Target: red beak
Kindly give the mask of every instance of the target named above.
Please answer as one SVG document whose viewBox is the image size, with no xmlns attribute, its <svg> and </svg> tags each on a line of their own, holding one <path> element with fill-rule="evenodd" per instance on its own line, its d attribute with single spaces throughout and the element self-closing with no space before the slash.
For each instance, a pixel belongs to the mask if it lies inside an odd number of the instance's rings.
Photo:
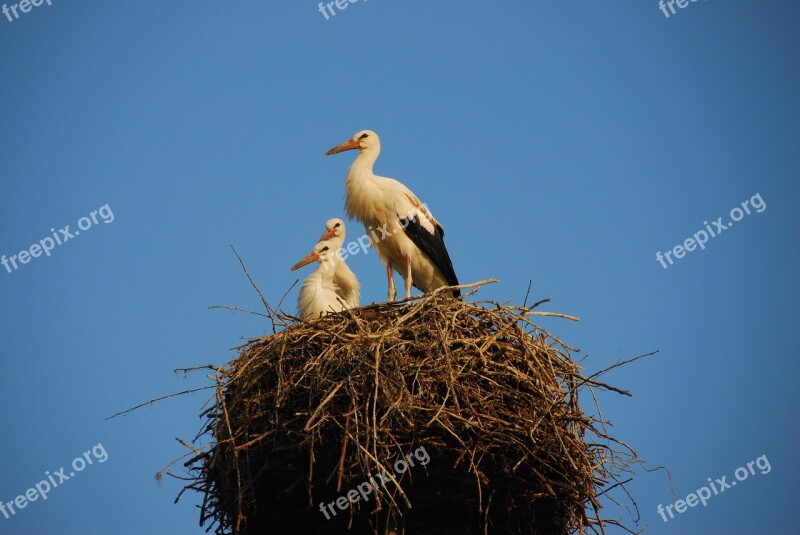
<svg viewBox="0 0 800 535">
<path fill-rule="evenodd" d="M 360 149 L 360 145 L 357 141 L 350 139 L 326 152 L 325 155 L 331 155 L 350 150 L 356 149 Z"/>
<path fill-rule="evenodd" d="M 313 262 L 319 261 L 320 259 L 319 255 L 313 251 L 305 257 L 299 261 L 293 266 L 290 268 L 290 272 L 296 270 Z"/>
<path fill-rule="evenodd" d="M 335 237 L 335 231 L 332 229 L 326 229 L 326 230 L 319 239 L 318 242 L 319 242 L 330 239 Z"/>
</svg>

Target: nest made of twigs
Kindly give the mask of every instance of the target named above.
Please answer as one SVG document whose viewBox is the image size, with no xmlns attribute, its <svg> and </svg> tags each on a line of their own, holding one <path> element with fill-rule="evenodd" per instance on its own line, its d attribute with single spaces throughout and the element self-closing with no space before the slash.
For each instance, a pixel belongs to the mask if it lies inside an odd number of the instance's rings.
<svg viewBox="0 0 800 535">
<path fill-rule="evenodd" d="M 560 315 L 490 302 L 467 302 L 444 297 L 439 293 L 400 303 L 387 303 L 350 310 L 315 320 L 290 324 L 272 335 L 251 340 L 239 349 L 239 356 L 215 371 L 216 397 L 203 415 L 211 446 L 187 463 L 193 480 L 187 487 L 202 492 L 201 524 L 221 534 L 282 533 L 469 534 L 559 534 L 603 530 L 607 522 L 599 519 L 599 496 L 607 487 L 619 485 L 618 476 L 636 455 L 606 435 L 602 421 L 582 412 L 577 394 L 589 388 L 619 390 L 582 375 L 570 354 L 576 351 L 533 322 L 534 315 Z M 365 491 L 353 502 L 353 489 Z"/>
</svg>

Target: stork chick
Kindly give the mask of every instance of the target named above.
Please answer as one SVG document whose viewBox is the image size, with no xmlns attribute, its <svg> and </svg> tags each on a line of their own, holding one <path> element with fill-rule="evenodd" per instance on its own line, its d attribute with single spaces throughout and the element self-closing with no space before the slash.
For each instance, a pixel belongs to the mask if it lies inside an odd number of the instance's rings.
<svg viewBox="0 0 800 535">
<path fill-rule="evenodd" d="M 298 317 L 304 320 L 309 319 L 315 319 L 328 314 L 344 310 L 345 306 L 337 294 L 340 289 L 333 281 L 337 265 L 340 261 L 337 247 L 331 241 L 320 241 L 314 246 L 313 251 L 296 263 L 290 270 L 294 271 L 313 262 L 319 262 L 316 270 L 303 281 L 298 299 Z"/>
<path fill-rule="evenodd" d="M 338 294 L 347 305 L 348 308 L 355 308 L 359 306 L 360 296 L 360 284 L 357 278 L 341 256 L 334 274 L 333 281 L 339 288 Z M 337 251 L 340 251 L 344 243 L 346 235 L 346 230 L 344 222 L 340 219 L 334 218 L 326 221 L 326 229 L 319 241 L 327 240 L 334 244 Z"/>
</svg>

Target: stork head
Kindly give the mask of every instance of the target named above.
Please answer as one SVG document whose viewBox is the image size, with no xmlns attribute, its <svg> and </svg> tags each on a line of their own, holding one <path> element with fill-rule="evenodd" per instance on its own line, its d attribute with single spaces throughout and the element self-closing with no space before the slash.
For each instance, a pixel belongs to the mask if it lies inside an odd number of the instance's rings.
<svg viewBox="0 0 800 535">
<path fill-rule="evenodd" d="M 326 230 L 320 238 L 319 241 L 340 239 L 343 243 L 346 235 L 345 224 L 341 219 L 333 218 L 326 222 Z"/>
<path fill-rule="evenodd" d="M 317 243 L 311 252 L 289 269 L 292 271 L 296 270 L 313 262 L 319 262 L 322 266 L 329 267 L 333 267 L 337 264 L 338 260 L 337 254 L 339 249 L 335 244 L 328 240 L 324 240 Z"/>
<path fill-rule="evenodd" d="M 363 130 L 355 134 L 351 139 L 350 139 L 331 149 L 324 154 L 327 155 L 333 155 L 344 151 L 356 149 L 363 151 L 380 151 L 380 140 L 378 136 L 375 132 L 368 130 Z"/>
</svg>

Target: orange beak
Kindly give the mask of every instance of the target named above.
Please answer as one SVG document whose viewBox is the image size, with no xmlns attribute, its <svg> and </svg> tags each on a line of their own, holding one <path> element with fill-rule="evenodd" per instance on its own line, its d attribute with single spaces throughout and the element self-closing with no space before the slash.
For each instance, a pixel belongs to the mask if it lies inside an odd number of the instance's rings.
<svg viewBox="0 0 800 535">
<path fill-rule="evenodd" d="M 290 268 L 290 272 L 298 269 L 311 263 L 316 262 L 320 260 L 319 254 L 313 252 L 308 255 L 299 261 L 293 266 Z"/>
<path fill-rule="evenodd" d="M 326 227 L 326 230 L 319 239 L 318 242 L 319 242 L 330 239 L 335 237 L 335 231 L 332 229 L 327 229 Z"/>
<path fill-rule="evenodd" d="M 325 155 L 331 155 L 350 150 L 356 149 L 360 149 L 360 145 L 357 141 L 350 139 L 326 152 Z"/>
</svg>

